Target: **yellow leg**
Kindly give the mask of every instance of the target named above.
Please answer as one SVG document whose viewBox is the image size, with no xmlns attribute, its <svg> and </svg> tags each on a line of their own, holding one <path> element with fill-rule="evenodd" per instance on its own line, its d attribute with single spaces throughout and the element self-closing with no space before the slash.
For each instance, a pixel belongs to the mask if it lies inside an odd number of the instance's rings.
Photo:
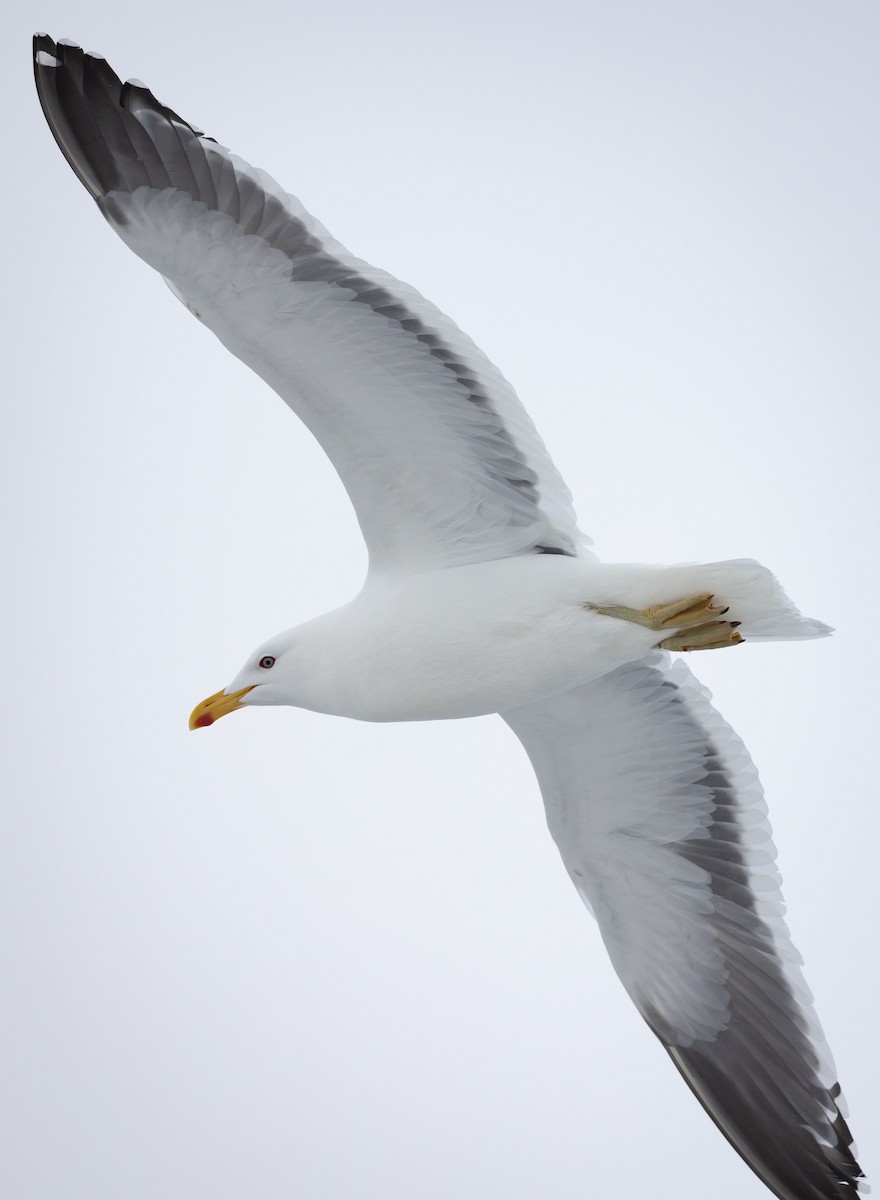
<svg viewBox="0 0 880 1200">
<path fill-rule="evenodd" d="M 744 639 L 736 631 L 740 621 L 727 622 L 717 619 L 727 612 L 728 608 L 713 605 L 714 595 L 710 593 L 699 593 L 665 605 L 655 605 L 639 610 L 620 605 L 600 605 L 588 603 L 587 608 L 600 614 L 638 624 L 648 629 L 657 631 L 678 630 L 658 643 L 658 648 L 684 651 L 719 648 L 741 643 Z"/>
<path fill-rule="evenodd" d="M 745 639 L 735 629 L 741 622 L 711 621 L 696 627 L 676 633 L 660 641 L 657 647 L 673 651 L 689 651 L 722 648 L 743 643 Z"/>
</svg>

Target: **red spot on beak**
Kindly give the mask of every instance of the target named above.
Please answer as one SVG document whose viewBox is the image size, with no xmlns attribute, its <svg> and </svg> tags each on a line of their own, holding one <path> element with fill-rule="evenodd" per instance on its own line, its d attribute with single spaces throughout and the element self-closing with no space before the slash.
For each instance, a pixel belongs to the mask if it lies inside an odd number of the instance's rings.
<svg viewBox="0 0 880 1200">
<path fill-rule="evenodd" d="M 194 727 L 199 728 L 209 726 L 214 723 L 214 717 L 208 713 L 203 713 L 194 721 Z"/>
</svg>

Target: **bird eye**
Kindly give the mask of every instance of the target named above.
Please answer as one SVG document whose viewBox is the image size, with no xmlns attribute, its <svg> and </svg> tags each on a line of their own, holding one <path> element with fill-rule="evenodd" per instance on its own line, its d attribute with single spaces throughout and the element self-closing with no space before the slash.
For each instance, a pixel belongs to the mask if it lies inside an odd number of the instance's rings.
<svg viewBox="0 0 880 1200">
<path fill-rule="evenodd" d="M 266 655 L 259 660 L 259 666 L 264 669 L 270 669 L 274 665 L 276 660 L 275 656 L 270 655 Z"/>
</svg>

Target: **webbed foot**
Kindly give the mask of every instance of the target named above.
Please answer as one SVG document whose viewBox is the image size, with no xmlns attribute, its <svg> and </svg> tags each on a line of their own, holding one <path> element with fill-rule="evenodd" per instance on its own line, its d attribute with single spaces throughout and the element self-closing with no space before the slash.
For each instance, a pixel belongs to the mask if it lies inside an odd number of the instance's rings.
<svg viewBox="0 0 880 1200">
<path fill-rule="evenodd" d="M 674 651 L 689 651 L 722 648 L 743 643 L 745 639 L 736 631 L 740 622 L 711 621 L 702 625 L 678 632 L 658 642 L 658 648 Z"/>
<path fill-rule="evenodd" d="M 665 605 L 655 605 L 639 610 L 620 605 L 600 605 L 588 603 L 587 608 L 598 613 L 637 624 L 654 631 L 677 630 L 677 632 L 659 642 L 658 648 L 684 651 L 719 648 L 740 643 L 745 640 L 736 630 L 740 623 L 717 620 L 727 612 L 729 608 L 713 605 L 714 595 L 710 593 L 698 593 Z"/>
</svg>

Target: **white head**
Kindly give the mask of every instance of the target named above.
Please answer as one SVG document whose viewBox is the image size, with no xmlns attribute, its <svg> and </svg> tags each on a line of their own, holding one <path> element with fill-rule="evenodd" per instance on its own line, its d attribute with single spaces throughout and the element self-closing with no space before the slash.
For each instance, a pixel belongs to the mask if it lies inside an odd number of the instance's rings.
<svg viewBox="0 0 880 1200">
<path fill-rule="evenodd" d="M 293 647 L 295 630 L 290 630 L 269 640 L 253 652 L 235 678 L 225 689 L 209 697 L 196 706 L 189 718 L 190 730 L 212 725 L 216 719 L 247 705 L 277 705 L 294 704 L 294 690 L 297 673 L 295 669 Z"/>
</svg>

